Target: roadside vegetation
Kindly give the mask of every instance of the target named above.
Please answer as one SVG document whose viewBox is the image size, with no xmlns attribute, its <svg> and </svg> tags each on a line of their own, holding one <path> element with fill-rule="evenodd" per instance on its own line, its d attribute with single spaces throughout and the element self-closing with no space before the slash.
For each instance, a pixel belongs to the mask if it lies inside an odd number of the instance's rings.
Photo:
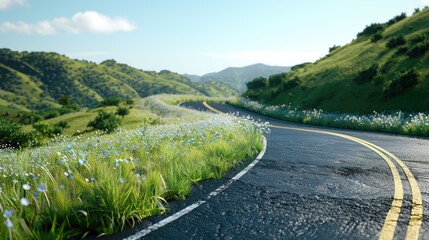
<svg viewBox="0 0 429 240">
<path fill-rule="evenodd" d="M 374 112 L 371 114 L 356 114 L 336 113 L 324 111 L 319 109 L 305 110 L 299 109 L 290 105 L 267 105 L 241 97 L 240 99 L 228 102 L 231 104 L 244 109 L 267 116 L 288 121 L 307 124 L 341 128 L 361 130 L 375 131 L 408 135 L 412 135 L 429 137 L 429 113 L 405 113 L 400 111 L 381 113 Z"/>
<path fill-rule="evenodd" d="M 65 239 L 73 237 L 98 236 L 108 235 L 122 230 L 128 226 L 132 226 L 149 216 L 162 213 L 168 209 L 167 201 L 185 198 L 190 192 L 193 184 L 205 179 L 222 177 L 224 173 L 243 161 L 255 156 L 262 149 L 262 128 L 249 120 L 223 115 L 215 115 L 182 108 L 170 104 L 196 98 L 185 96 L 155 95 L 136 102 L 127 119 L 135 107 L 149 114 L 141 119 L 140 126 L 129 129 L 118 128 L 109 133 L 97 131 L 85 138 L 80 135 L 73 137 L 57 137 L 47 145 L 34 148 L 22 148 L 18 150 L 8 148 L 0 150 L 0 209 L 4 220 L 0 227 L 0 239 Z M 64 118 L 67 114 L 59 117 Z"/>
</svg>

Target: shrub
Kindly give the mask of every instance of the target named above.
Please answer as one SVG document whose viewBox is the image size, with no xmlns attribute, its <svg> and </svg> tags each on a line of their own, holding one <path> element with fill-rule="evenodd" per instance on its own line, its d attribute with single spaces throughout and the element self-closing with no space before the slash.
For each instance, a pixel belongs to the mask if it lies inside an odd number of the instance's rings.
<svg viewBox="0 0 429 240">
<path fill-rule="evenodd" d="M 266 78 L 262 77 L 259 77 L 247 83 L 246 84 L 247 88 L 250 89 L 257 89 L 264 88 L 268 86 L 268 80 Z"/>
<path fill-rule="evenodd" d="M 331 52 L 341 47 L 342 46 L 336 45 L 333 46 L 329 48 L 329 52 Z"/>
<path fill-rule="evenodd" d="M 37 122 L 43 119 L 43 116 L 38 113 L 34 112 L 26 112 L 22 114 L 19 121 L 20 123 L 25 125 L 30 124 L 36 123 Z"/>
<path fill-rule="evenodd" d="M 419 34 L 416 36 L 412 38 L 410 42 L 413 44 L 417 44 L 423 42 L 425 42 L 429 37 L 429 32 L 427 32 L 425 33 Z"/>
<path fill-rule="evenodd" d="M 387 22 L 388 27 L 389 26 L 394 24 L 406 18 L 406 16 L 407 18 L 406 13 L 401 13 L 400 15 L 396 16 Z"/>
<path fill-rule="evenodd" d="M 101 106 L 117 106 L 121 103 L 122 99 L 116 96 L 110 96 L 112 97 L 107 97 L 101 102 Z"/>
<path fill-rule="evenodd" d="M 59 102 L 62 106 L 66 106 L 70 105 L 70 97 L 66 96 L 62 96 L 59 100 Z"/>
<path fill-rule="evenodd" d="M 64 121 L 61 121 L 55 124 L 54 125 L 54 126 L 59 127 L 63 129 L 68 128 L 70 127 L 68 122 Z"/>
<path fill-rule="evenodd" d="M 370 25 L 365 27 L 365 29 L 361 32 L 357 34 L 357 37 L 366 36 L 370 36 L 376 33 L 381 32 L 383 31 L 385 27 L 383 26 L 385 25 L 377 23 L 373 23 Z"/>
<path fill-rule="evenodd" d="M 28 146 L 33 137 L 31 133 L 26 133 L 22 131 L 21 125 L 18 124 L 10 120 L 3 118 L 0 117 L 0 148 L 17 148 L 24 147 Z"/>
<path fill-rule="evenodd" d="M 382 33 L 378 32 L 379 33 L 374 34 L 371 39 L 371 42 L 375 42 L 374 43 L 382 39 L 383 37 Z"/>
<path fill-rule="evenodd" d="M 134 104 L 134 100 L 132 99 L 127 99 L 126 102 L 127 105 L 133 105 Z"/>
<path fill-rule="evenodd" d="M 288 74 L 286 73 L 283 73 L 279 74 L 274 74 L 270 76 L 269 75 L 268 84 L 270 87 L 277 86 L 282 83 L 283 80 L 286 79 Z"/>
<path fill-rule="evenodd" d="M 377 75 L 379 71 L 379 67 L 378 64 L 374 64 L 368 68 L 361 71 L 360 71 L 358 75 L 354 80 L 356 83 L 361 84 L 366 83 L 370 81 Z"/>
<path fill-rule="evenodd" d="M 413 86 L 418 84 L 421 78 L 421 76 L 419 72 L 414 68 L 411 69 L 399 75 L 399 77 L 393 81 L 391 83 L 388 88 L 384 91 L 384 97 L 387 98 L 396 96 L 401 94 L 407 89 Z"/>
<path fill-rule="evenodd" d="M 102 110 L 103 111 L 99 111 L 98 116 L 93 120 L 89 122 L 87 126 L 96 129 L 108 132 L 111 132 L 115 130 L 120 124 L 120 119 L 116 117 L 113 113 L 109 113 Z"/>
<path fill-rule="evenodd" d="M 394 37 L 389 40 L 386 46 L 390 49 L 392 49 L 399 46 L 403 45 L 407 42 L 406 41 L 403 35 L 399 35 Z"/>
<path fill-rule="evenodd" d="M 301 83 L 300 79 L 297 77 L 296 77 L 293 79 L 282 83 L 282 86 L 284 90 L 289 90 L 297 86 Z"/>
<path fill-rule="evenodd" d="M 51 109 L 43 112 L 43 116 L 45 120 L 53 118 L 60 116 L 60 111 L 56 109 Z"/>
<path fill-rule="evenodd" d="M 124 117 L 124 116 L 129 114 L 130 111 L 129 110 L 127 107 L 119 107 L 116 112 L 116 115 L 118 115 L 122 117 L 123 119 Z"/>
<path fill-rule="evenodd" d="M 395 54 L 398 55 L 403 55 L 407 54 L 408 50 L 408 47 L 407 46 L 403 46 L 401 47 L 397 50 Z"/>
<path fill-rule="evenodd" d="M 33 124 L 33 128 L 43 136 L 46 137 L 52 137 L 54 134 L 54 127 L 47 123 L 41 122 Z M 57 129 L 56 129 L 57 131 L 59 130 Z"/>
<path fill-rule="evenodd" d="M 424 41 L 426 42 L 419 43 L 414 46 L 411 48 L 409 50 L 407 54 L 409 57 L 414 58 L 422 56 L 428 52 L 429 50 L 429 41 Z"/>
<path fill-rule="evenodd" d="M 304 68 L 306 66 L 311 65 L 311 62 L 304 62 L 306 63 L 298 64 L 296 65 L 291 68 L 292 71 L 302 68 Z"/>
</svg>

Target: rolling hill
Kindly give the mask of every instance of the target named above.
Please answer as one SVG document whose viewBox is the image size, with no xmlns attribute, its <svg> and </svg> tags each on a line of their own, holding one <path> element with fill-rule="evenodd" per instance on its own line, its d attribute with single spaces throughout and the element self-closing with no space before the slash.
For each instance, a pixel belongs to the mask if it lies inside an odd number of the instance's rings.
<svg viewBox="0 0 429 240">
<path fill-rule="evenodd" d="M 364 113 L 399 110 L 409 112 L 429 112 L 429 8 L 421 10 L 417 9 L 413 15 L 408 17 L 404 14 L 399 15 L 384 23 L 373 23 L 369 25 L 350 43 L 344 46 L 333 46 L 325 57 L 313 63 L 305 63 L 293 67 L 289 73 L 275 75 L 268 78 L 257 78 L 248 84 L 249 90 L 243 94 L 251 99 L 274 105 L 287 104 L 304 109 L 316 108 L 336 112 L 347 112 Z"/>
<path fill-rule="evenodd" d="M 272 66 L 261 64 L 255 64 L 250 66 L 240 67 L 230 67 L 218 72 L 210 73 L 206 74 L 202 76 L 192 75 L 182 75 L 192 81 L 197 82 L 203 83 L 210 82 L 218 82 L 226 84 L 239 91 L 242 92 L 246 90 L 246 83 L 252 80 L 257 77 L 267 77 L 273 74 L 277 74 L 287 72 L 290 70 L 290 67 Z"/>
<path fill-rule="evenodd" d="M 213 96 L 227 96 L 236 95 L 237 91 L 224 84 L 216 82 L 194 83 L 176 73 L 165 70 L 157 72 L 139 70 L 124 64 L 120 64 L 113 60 L 107 60 L 99 64 L 86 61 L 74 60 L 56 53 L 36 52 L 18 52 L 7 49 L 0 49 L 0 109 L 4 111 L 41 109 L 59 106 L 58 101 L 63 95 L 71 98 L 72 103 L 76 103 L 81 106 L 92 107 L 97 106 L 100 101 L 109 96 L 118 96 L 125 99 L 143 97 L 160 93 L 189 94 Z"/>
</svg>

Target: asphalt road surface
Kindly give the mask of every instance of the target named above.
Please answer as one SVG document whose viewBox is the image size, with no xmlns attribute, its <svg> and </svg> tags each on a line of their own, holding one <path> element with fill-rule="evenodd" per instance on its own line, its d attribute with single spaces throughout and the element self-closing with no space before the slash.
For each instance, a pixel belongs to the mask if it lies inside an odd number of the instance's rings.
<svg viewBox="0 0 429 240">
<path fill-rule="evenodd" d="M 257 164 L 236 181 L 230 180 L 250 163 L 248 162 L 219 180 L 208 180 L 194 186 L 190 197 L 185 201 L 178 201 L 169 204 L 170 211 L 163 215 L 149 218 L 137 227 L 111 237 L 113 239 L 429 239 L 429 140 L 425 138 L 409 137 L 387 134 L 324 128 L 290 123 L 267 118 L 223 104 L 184 103 L 183 106 L 206 111 L 237 112 L 272 124 L 271 133 L 266 135 L 267 143 L 266 152 Z M 224 184 L 229 186 L 212 196 L 209 194 Z"/>
</svg>

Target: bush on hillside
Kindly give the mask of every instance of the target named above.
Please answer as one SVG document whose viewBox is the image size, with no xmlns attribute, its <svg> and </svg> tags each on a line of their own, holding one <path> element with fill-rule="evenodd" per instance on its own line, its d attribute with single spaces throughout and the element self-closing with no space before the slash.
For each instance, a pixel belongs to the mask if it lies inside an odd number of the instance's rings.
<svg viewBox="0 0 429 240">
<path fill-rule="evenodd" d="M 304 62 L 306 63 L 298 64 L 296 65 L 291 68 L 292 71 L 302 68 L 305 68 L 303 67 L 313 64 L 310 62 Z"/>
<path fill-rule="evenodd" d="M 413 44 L 417 44 L 422 42 L 426 42 L 424 41 L 429 40 L 429 32 L 427 32 L 425 33 L 419 34 L 411 39 L 410 42 Z"/>
<path fill-rule="evenodd" d="M 24 125 L 33 124 L 43 119 L 44 117 L 40 114 L 36 112 L 25 112 L 21 114 L 19 122 Z"/>
<path fill-rule="evenodd" d="M 372 23 L 371 25 L 365 27 L 365 29 L 361 32 L 357 34 L 357 37 L 367 36 L 371 36 L 372 35 L 383 31 L 385 27 L 383 24 L 376 23 Z"/>
<path fill-rule="evenodd" d="M 392 49 L 399 46 L 403 45 L 407 42 L 406 41 L 403 35 L 399 35 L 394 37 L 389 40 L 386 46 L 390 49 Z"/>
<path fill-rule="evenodd" d="M 68 128 L 70 127 L 69 123 L 65 121 L 61 121 L 53 125 L 59 127 L 63 129 Z"/>
<path fill-rule="evenodd" d="M 131 105 L 130 106 L 134 104 L 134 100 L 132 99 L 128 99 L 125 101 L 127 105 Z"/>
<path fill-rule="evenodd" d="M 29 145 L 33 138 L 33 134 L 31 133 L 26 133 L 22 131 L 22 126 L 10 120 L 3 118 L 0 117 L 0 148 L 18 148 L 25 147 Z"/>
<path fill-rule="evenodd" d="M 95 119 L 89 122 L 87 126 L 96 129 L 108 132 L 111 132 L 115 130 L 120 124 L 120 119 L 116 117 L 113 113 L 106 112 L 102 110 L 101 109 Z"/>
<path fill-rule="evenodd" d="M 395 54 L 398 55 L 406 55 L 409 49 L 408 46 L 403 46 L 399 48 L 398 49 Z"/>
<path fill-rule="evenodd" d="M 102 106 L 119 106 L 119 105 L 122 101 L 122 99 L 120 97 L 116 96 L 109 96 L 111 97 L 107 97 L 99 104 Z"/>
<path fill-rule="evenodd" d="M 266 78 L 262 77 L 259 77 L 247 83 L 246 84 L 247 88 L 250 89 L 254 89 L 254 90 L 267 87 L 268 85 L 268 80 Z"/>
<path fill-rule="evenodd" d="M 329 48 L 329 52 L 331 52 L 341 47 L 342 46 L 336 45 L 333 46 Z"/>
<path fill-rule="evenodd" d="M 285 90 L 289 90 L 300 85 L 301 82 L 299 78 L 297 77 L 296 77 L 293 79 L 288 81 L 284 81 L 282 84 L 282 89 Z"/>
<path fill-rule="evenodd" d="M 394 80 L 391 83 L 388 87 L 384 92 L 384 97 L 387 98 L 393 97 L 401 94 L 406 90 L 411 87 L 416 85 L 420 82 L 421 78 L 421 74 L 414 68 L 411 69 L 401 74 Z"/>
<path fill-rule="evenodd" d="M 59 100 L 59 102 L 62 106 L 66 106 L 70 105 L 71 101 L 70 97 L 66 96 L 62 96 Z"/>
<path fill-rule="evenodd" d="M 386 24 L 389 26 L 394 24 L 406 18 L 407 17 L 406 13 L 401 13 L 400 15 L 396 16 L 388 21 Z"/>
<path fill-rule="evenodd" d="M 44 137 L 51 138 L 56 135 L 59 135 L 63 133 L 64 129 L 69 127 L 69 126 L 68 122 L 64 121 L 61 121 L 53 125 L 51 125 L 45 122 L 40 122 L 33 124 L 33 128 L 42 136 Z"/>
<path fill-rule="evenodd" d="M 373 64 L 373 65 L 359 72 L 357 77 L 354 80 L 356 83 L 361 84 L 369 82 L 379 73 L 379 68 L 378 64 Z"/>
<path fill-rule="evenodd" d="M 119 107 L 116 112 L 115 114 L 121 116 L 123 119 L 124 117 L 124 116 L 129 114 L 130 112 L 128 108 L 126 107 Z"/>
<path fill-rule="evenodd" d="M 268 86 L 271 87 L 277 86 L 281 84 L 285 78 L 286 80 L 288 75 L 287 73 L 282 73 L 280 74 L 274 74 L 270 76 L 269 77 L 268 82 Z"/>
<path fill-rule="evenodd" d="M 382 39 L 383 37 L 382 33 L 378 32 L 379 33 L 374 34 L 371 39 L 371 42 L 375 43 L 376 42 Z"/>
<path fill-rule="evenodd" d="M 419 43 L 410 48 L 407 54 L 409 57 L 413 58 L 420 57 L 426 54 L 429 50 L 429 40 L 426 41 L 421 43 Z"/>
</svg>

